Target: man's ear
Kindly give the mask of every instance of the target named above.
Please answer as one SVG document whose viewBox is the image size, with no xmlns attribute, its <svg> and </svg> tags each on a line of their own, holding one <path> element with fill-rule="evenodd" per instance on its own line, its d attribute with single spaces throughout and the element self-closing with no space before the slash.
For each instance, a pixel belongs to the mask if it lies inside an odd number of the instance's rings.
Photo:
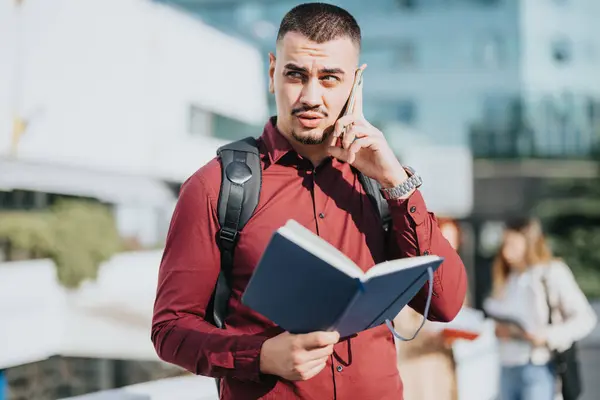
<svg viewBox="0 0 600 400">
<path fill-rule="evenodd" d="M 272 95 L 274 92 L 274 74 L 275 70 L 276 58 L 274 54 L 270 52 L 269 55 L 269 91 Z"/>
</svg>

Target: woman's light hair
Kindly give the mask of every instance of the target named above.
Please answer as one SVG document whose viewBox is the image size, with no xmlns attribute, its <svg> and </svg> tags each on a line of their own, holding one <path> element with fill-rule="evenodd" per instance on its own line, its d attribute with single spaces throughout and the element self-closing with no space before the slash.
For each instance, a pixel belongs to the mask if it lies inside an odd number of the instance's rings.
<svg viewBox="0 0 600 400">
<path fill-rule="evenodd" d="M 516 232 L 522 234 L 526 241 L 526 245 L 525 262 L 528 268 L 539 264 L 544 265 L 549 263 L 553 257 L 551 250 L 544 236 L 540 221 L 534 218 L 518 218 L 508 222 L 505 227 L 505 234 L 509 232 Z M 495 258 L 492 269 L 493 290 L 493 294 L 496 298 L 502 294 L 507 278 L 510 272 L 510 267 L 504 257 L 503 252 L 505 243 L 503 241 Z"/>
</svg>

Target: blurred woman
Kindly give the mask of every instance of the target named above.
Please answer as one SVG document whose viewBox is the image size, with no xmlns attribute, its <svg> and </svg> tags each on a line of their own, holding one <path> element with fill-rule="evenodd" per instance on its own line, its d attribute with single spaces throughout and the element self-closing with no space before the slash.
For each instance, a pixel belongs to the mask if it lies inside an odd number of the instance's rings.
<svg viewBox="0 0 600 400">
<path fill-rule="evenodd" d="M 556 384 L 552 361 L 552 350 L 564 351 L 591 332 L 596 323 L 596 315 L 577 284 L 571 271 L 563 262 L 553 257 L 544 237 L 539 222 L 533 219 L 519 219 L 508 224 L 504 234 L 503 242 L 493 266 L 493 282 L 492 295 L 484 303 L 485 312 L 496 321 L 496 334 L 499 339 L 499 352 L 501 364 L 501 400 L 554 400 Z"/>
</svg>

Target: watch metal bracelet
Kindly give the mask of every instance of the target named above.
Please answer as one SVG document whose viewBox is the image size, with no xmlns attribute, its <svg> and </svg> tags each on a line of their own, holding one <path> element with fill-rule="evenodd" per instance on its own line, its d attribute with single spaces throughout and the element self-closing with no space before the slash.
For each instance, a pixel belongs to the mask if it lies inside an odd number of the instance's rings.
<svg viewBox="0 0 600 400">
<path fill-rule="evenodd" d="M 420 187 L 422 184 L 422 180 L 420 176 L 415 173 L 413 173 L 409 178 L 400 184 L 394 187 L 390 188 L 382 188 L 381 192 L 383 196 L 386 200 L 395 199 L 403 197 L 409 193 L 414 189 Z"/>
</svg>

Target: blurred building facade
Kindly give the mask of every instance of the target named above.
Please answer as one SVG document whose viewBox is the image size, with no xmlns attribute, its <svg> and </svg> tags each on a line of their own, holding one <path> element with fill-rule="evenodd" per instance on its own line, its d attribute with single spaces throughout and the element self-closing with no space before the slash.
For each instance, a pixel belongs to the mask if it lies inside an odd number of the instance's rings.
<svg viewBox="0 0 600 400">
<path fill-rule="evenodd" d="M 470 145 L 477 156 L 540 156 L 585 156 L 596 146 L 600 132 L 600 80 L 594 78 L 600 69 L 600 27 L 596 22 L 600 16 L 600 3 L 594 0 L 569 1 L 557 0 L 538 1 L 526 0 L 340 0 L 329 2 L 347 8 L 358 19 L 363 31 L 363 61 L 369 65 L 365 75 L 365 109 L 368 118 L 374 122 L 396 121 L 405 123 L 431 137 L 437 144 Z M 161 0 L 184 8 L 198 15 L 208 23 L 258 44 L 266 61 L 266 51 L 273 51 L 278 24 L 285 13 L 301 1 L 245 0 Z M 271 112 L 274 112 L 274 99 L 270 98 Z"/>
<path fill-rule="evenodd" d="M 0 25 L 3 31 L 0 43 L 0 59 L 9 61 L 0 64 L 0 209 L 35 209 L 49 206 L 60 196 L 97 199 L 112 206 L 122 235 L 135 238 L 144 245 L 155 245 L 164 237 L 179 185 L 196 170 L 216 155 L 216 149 L 226 142 L 218 132 L 240 132 L 261 129 L 267 114 L 263 60 L 254 47 L 208 26 L 187 13 L 146 0 L 97 0 L 82 2 L 74 0 L 26 0 L 2 2 L 0 6 Z M 244 69 L 237 67 L 243 60 Z"/>
<path fill-rule="evenodd" d="M 188 13 L 147 0 L 19 0 L 0 2 L 0 216 L 39 215 L 61 199 L 83 199 L 102 203 L 110 209 L 122 238 L 135 240 L 143 248 L 159 246 L 164 238 L 181 183 L 216 155 L 216 149 L 226 142 L 227 133 L 261 130 L 267 115 L 263 61 L 255 47 L 205 24 Z M 4 263 L 5 259 L 38 258 L 49 255 L 26 251 L 14 258 L 12 239 L 21 232 L 18 225 L 7 237 L 0 237 L 1 310 L 0 317 L 5 323 L 0 331 L 0 400 L 9 386 L 9 399 L 51 399 L 178 374 L 182 371 L 158 361 L 149 339 L 150 318 L 161 252 L 133 254 L 137 262 L 127 261 L 117 269 L 123 272 L 137 263 L 139 268 L 128 277 L 111 280 L 124 290 L 123 304 L 139 303 L 143 312 L 122 312 L 128 307 L 115 303 L 117 294 L 114 287 L 101 295 L 99 288 L 108 268 L 104 264 L 95 282 L 85 281 L 81 289 L 65 288 L 57 278 L 58 266 L 48 259 L 15 261 Z M 76 304 L 93 304 L 92 297 L 110 302 L 94 310 L 80 308 Z M 98 324 L 109 330 L 121 327 L 125 332 L 101 333 Z M 35 230 L 35 225 L 21 227 L 25 233 Z M 71 251 L 78 254 L 83 250 L 74 246 Z M 35 249 L 35 240 L 27 245 Z M 81 335 L 84 328 L 92 331 Z M 136 347 L 141 353 L 131 354 Z"/>
</svg>

